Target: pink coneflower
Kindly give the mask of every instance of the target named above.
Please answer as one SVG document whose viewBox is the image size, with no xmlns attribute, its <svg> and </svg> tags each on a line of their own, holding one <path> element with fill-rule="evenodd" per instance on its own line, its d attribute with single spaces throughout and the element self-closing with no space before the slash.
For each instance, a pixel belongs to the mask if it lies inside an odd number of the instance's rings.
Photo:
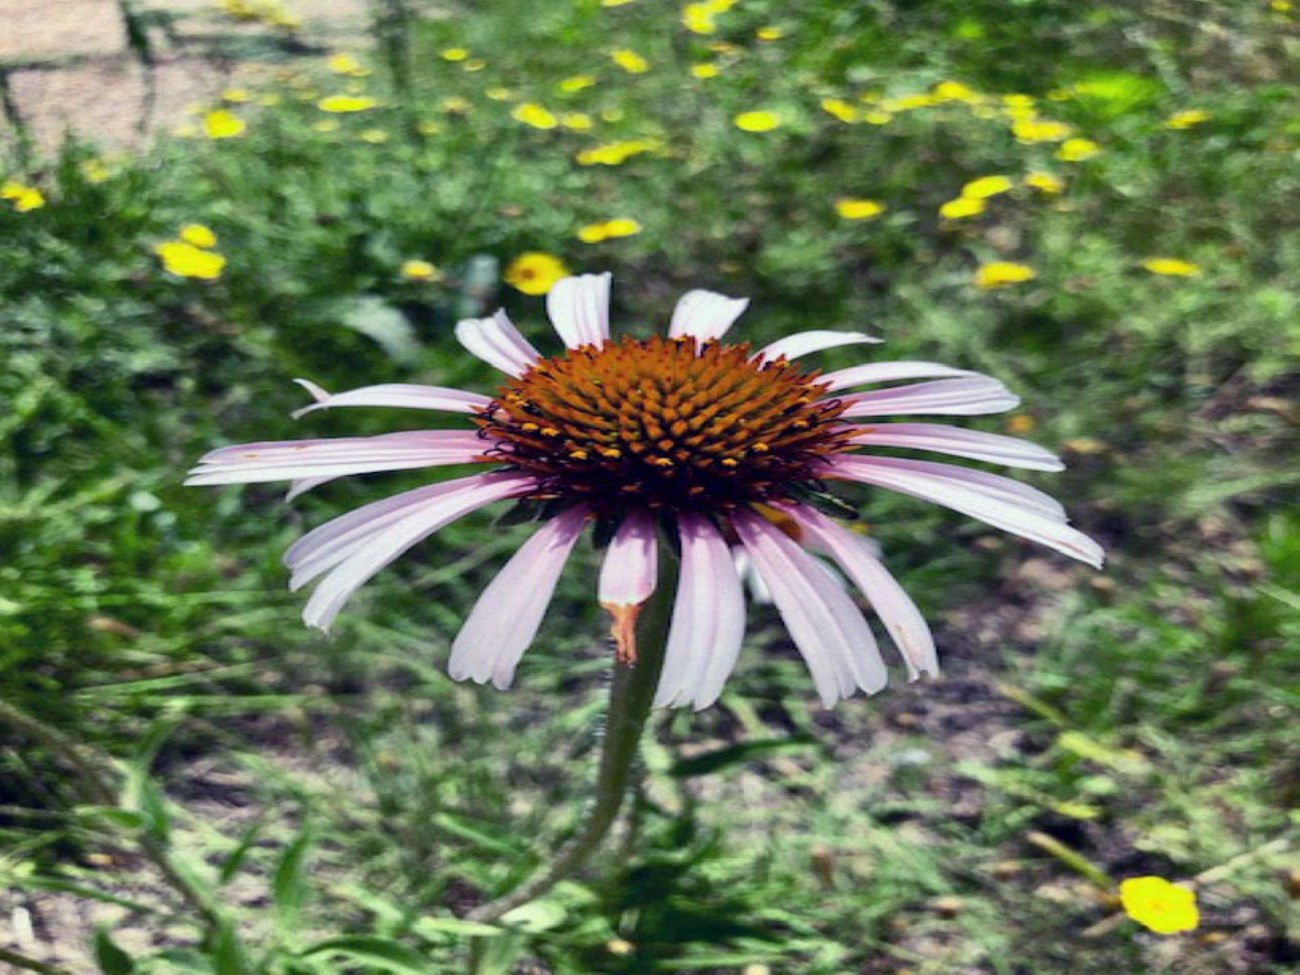
<svg viewBox="0 0 1300 975">
<path fill-rule="evenodd" d="M 608 541 L 598 585 L 598 601 L 610 612 L 620 660 L 635 662 L 635 618 L 656 587 L 659 531 L 680 551 L 680 575 L 655 705 L 705 707 L 716 700 L 741 648 L 746 610 L 733 555 L 740 549 L 769 591 L 826 707 L 860 689 L 872 694 L 886 684 L 886 668 L 862 611 L 810 550 L 829 558 L 864 595 L 901 653 L 910 677 L 938 671 L 932 636 L 916 607 L 875 556 L 870 542 L 822 512 L 837 509 L 826 483 L 854 481 L 936 502 L 1099 567 L 1104 556 L 1098 544 L 1069 526 L 1061 505 L 1038 490 L 1000 476 L 944 463 L 872 455 L 871 447 L 918 449 L 1035 470 L 1060 470 L 1062 464 L 1047 451 L 1020 439 L 928 423 L 879 421 L 897 415 L 981 415 L 1011 409 L 1019 400 L 995 379 L 929 362 L 875 362 L 821 375 L 794 360 L 831 347 L 877 341 L 858 332 L 811 331 L 794 334 L 760 349 L 720 341 L 748 303 L 703 290 L 686 293 L 673 313 L 667 337 L 611 340 L 608 315 L 610 274 L 563 278 L 548 295 L 548 315 L 567 349 L 543 357 L 504 315 L 460 322 L 455 333 L 466 349 L 508 376 L 493 396 L 440 387 L 388 383 L 332 395 L 302 380 L 317 401 L 298 413 L 336 406 L 389 406 L 467 413 L 472 429 L 399 432 L 371 437 L 257 443 L 221 448 L 204 456 L 185 483 L 211 485 L 292 479 L 291 496 L 343 475 L 471 463 L 484 464 L 482 473 L 421 487 L 360 508 L 310 531 L 284 555 L 294 589 L 318 581 L 303 614 L 307 624 L 326 629 L 355 590 L 407 549 L 457 518 L 495 502 L 511 500 L 532 509 L 543 522 L 481 594 L 451 649 L 450 674 L 505 688 L 537 630 L 570 551 L 589 525 Z M 855 393 L 849 389 L 902 380 L 927 380 Z"/>
</svg>

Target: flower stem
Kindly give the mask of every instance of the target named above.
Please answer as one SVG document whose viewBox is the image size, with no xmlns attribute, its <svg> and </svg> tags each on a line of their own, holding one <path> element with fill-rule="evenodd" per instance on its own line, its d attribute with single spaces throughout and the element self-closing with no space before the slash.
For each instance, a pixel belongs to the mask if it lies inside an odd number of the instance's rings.
<svg viewBox="0 0 1300 975">
<path fill-rule="evenodd" d="M 662 668 L 678 572 L 675 558 L 661 546 L 657 588 L 646 604 L 638 622 L 637 661 L 630 666 L 615 662 L 594 801 L 580 830 L 545 871 L 511 893 L 472 910 L 468 919 L 492 923 L 513 909 L 538 898 L 580 868 L 601 843 L 614 823 L 627 793 L 641 737 L 652 704 Z"/>
</svg>

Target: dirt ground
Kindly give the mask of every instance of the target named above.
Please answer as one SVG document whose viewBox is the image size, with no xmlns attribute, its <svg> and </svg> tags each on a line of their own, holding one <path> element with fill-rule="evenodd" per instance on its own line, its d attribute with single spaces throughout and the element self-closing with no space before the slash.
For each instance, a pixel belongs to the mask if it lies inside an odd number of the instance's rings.
<svg viewBox="0 0 1300 975">
<path fill-rule="evenodd" d="M 138 50 L 131 47 L 120 0 L 0 0 L 5 26 L 0 32 L 0 78 L 8 92 L 9 109 L 0 118 L 0 144 L 14 134 L 14 116 L 39 152 L 47 152 L 57 146 L 68 131 L 92 139 L 111 149 L 145 148 L 153 134 L 177 124 L 191 105 L 211 102 L 223 88 L 245 82 L 268 64 L 361 45 L 368 13 L 367 0 L 284 0 L 284 8 L 302 19 L 301 29 L 290 32 L 259 22 L 237 22 L 222 12 L 214 0 L 134 0 L 130 5 L 143 27 L 153 65 L 147 68 Z"/>
</svg>

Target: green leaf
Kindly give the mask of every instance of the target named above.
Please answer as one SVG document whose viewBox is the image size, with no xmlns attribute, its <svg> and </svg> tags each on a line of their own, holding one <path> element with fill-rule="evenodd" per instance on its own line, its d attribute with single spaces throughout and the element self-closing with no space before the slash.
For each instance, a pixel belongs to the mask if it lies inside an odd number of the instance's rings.
<svg viewBox="0 0 1300 975">
<path fill-rule="evenodd" d="M 312 827 L 309 822 L 303 825 L 297 837 L 286 847 L 276 868 L 272 881 L 272 894 L 280 925 L 291 933 L 297 928 L 306 894 L 305 859 L 314 840 Z"/>
<path fill-rule="evenodd" d="M 131 975 L 135 970 L 135 962 L 128 954 L 114 943 L 107 930 L 103 928 L 98 928 L 95 933 L 93 947 L 96 962 L 104 975 Z"/>
<path fill-rule="evenodd" d="M 410 929 L 423 937 L 434 939 L 442 935 L 450 934 L 468 937 L 491 937 L 504 933 L 500 927 L 488 924 L 456 918 L 432 917 L 423 917 L 416 920 Z"/>
<path fill-rule="evenodd" d="M 679 760 L 668 773 L 674 777 L 683 778 L 714 773 L 728 767 L 753 761 L 774 754 L 817 747 L 816 741 L 803 738 L 782 738 L 752 741 L 722 748 Z"/>
<path fill-rule="evenodd" d="M 501 917 L 501 923 L 529 934 L 539 933 L 558 926 L 567 918 L 567 912 L 564 907 L 552 900 L 540 900 L 526 903 L 510 911 Z"/>
<path fill-rule="evenodd" d="M 320 954 L 336 954 L 383 971 L 398 973 L 402 975 L 422 975 L 433 971 L 430 961 L 418 952 L 394 940 L 372 935 L 338 936 L 318 943 L 301 952 L 299 956 L 305 958 Z"/>
<path fill-rule="evenodd" d="M 221 865 L 217 880 L 218 887 L 230 882 L 239 869 L 260 833 L 264 825 L 264 821 L 258 819 L 244 830 L 235 847 L 226 857 Z"/>
</svg>

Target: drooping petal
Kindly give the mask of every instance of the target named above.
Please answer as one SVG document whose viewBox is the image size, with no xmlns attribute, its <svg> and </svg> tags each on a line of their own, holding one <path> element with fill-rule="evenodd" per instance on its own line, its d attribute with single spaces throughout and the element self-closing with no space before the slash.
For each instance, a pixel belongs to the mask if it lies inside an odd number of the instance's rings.
<svg viewBox="0 0 1300 975">
<path fill-rule="evenodd" d="M 330 476 L 307 478 L 296 479 L 291 483 L 290 488 L 285 495 L 285 502 L 291 502 L 303 494 L 337 478 Z"/>
<path fill-rule="evenodd" d="M 654 701 L 655 707 L 691 705 L 698 710 L 715 703 L 738 657 L 744 633 L 745 611 L 743 592 L 729 549 L 720 532 L 709 521 L 696 515 L 684 514 L 678 519 L 681 544 L 681 567 L 663 668 Z"/>
<path fill-rule="evenodd" d="M 454 330 L 458 341 L 472 354 L 508 375 L 519 377 L 541 358 L 540 354 L 523 336 L 512 323 L 504 310 L 498 310 L 492 318 L 468 319 L 458 322 Z"/>
<path fill-rule="evenodd" d="M 401 470 L 471 462 L 485 450 L 485 445 L 475 431 L 409 431 L 377 436 L 250 443 L 217 449 L 203 456 L 184 482 L 188 485 L 216 485 L 339 476 Z"/>
<path fill-rule="evenodd" d="M 536 634 L 568 556 L 585 526 L 588 511 L 585 506 L 574 506 L 550 520 L 517 551 L 482 593 L 453 644 L 449 666 L 450 677 L 457 680 L 471 679 L 478 683 L 492 682 L 499 690 L 510 686 L 518 662 Z"/>
<path fill-rule="evenodd" d="M 624 518 L 607 549 L 598 583 L 598 602 L 613 616 L 612 635 L 616 642 L 618 659 L 629 666 L 637 660 L 635 625 L 642 607 L 655 590 L 658 570 L 657 549 L 654 520 L 647 511 L 636 511 Z"/>
<path fill-rule="evenodd" d="M 811 353 L 851 344 L 870 343 L 878 343 L 884 340 L 859 332 L 849 332 L 829 330 L 813 330 L 790 335 L 766 346 L 754 354 L 754 358 L 771 360 L 783 356 L 789 361 Z"/>
<path fill-rule="evenodd" d="M 874 383 L 911 379 L 922 379 L 978 375 L 969 371 L 927 361 L 891 361 L 878 363 L 870 363 L 831 372 L 819 377 L 818 383 L 829 383 L 828 392 Z"/>
<path fill-rule="evenodd" d="M 821 513 L 807 506 L 799 505 L 786 508 L 814 542 L 832 557 L 863 593 L 888 631 L 904 659 L 910 681 L 922 674 L 938 675 L 937 655 L 932 634 L 922 615 L 906 592 L 878 559 L 869 540 L 839 525 Z"/>
<path fill-rule="evenodd" d="M 858 687 L 872 694 L 884 687 L 888 678 L 876 643 L 864 618 L 845 591 L 836 585 L 814 559 L 782 531 L 752 512 L 742 511 L 733 515 L 731 522 L 759 572 L 767 584 L 794 643 L 806 661 L 824 707 L 832 707 L 839 699 L 851 696 Z"/>
<path fill-rule="evenodd" d="M 1105 555 L 1096 542 L 1065 523 L 1062 517 L 1025 497 L 1005 491 L 995 492 L 986 485 L 975 482 L 969 476 L 983 472 L 965 471 L 966 479 L 916 468 L 917 462 L 843 455 L 827 463 L 827 474 L 886 488 L 946 506 L 1009 532 L 1038 542 L 1100 569 Z M 951 465 L 929 465 L 933 467 L 947 467 Z"/>
<path fill-rule="evenodd" d="M 850 404 L 842 415 L 847 418 L 853 417 L 900 414 L 979 415 L 1006 411 L 1018 405 L 1021 400 L 999 382 L 988 377 L 975 376 L 922 383 L 844 396 L 841 401 Z"/>
<path fill-rule="evenodd" d="M 485 505 L 520 493 L 532 484 L 529 478 L 491 472 L 410 491 L 371 505 L 330 522 L 305 536 L 286 553 L 284 561 L 293 571 L 290 584 L 294 590 L 326 572 L 304 609 L 304 621 L 325 630 L 350 596 L 373 575 L 419 541 L 454 520 Z"/>
<path fill-rule="evenodd" d="M 1023 506 L 1047 517 L 1063 522 L 1068 520 L 1064 507 L 1055 498 L 1031 486 L 1004 476 L 960 466 L 937 462 L 863 455 L 854 455 L 853 459 L 878 468 L 917 473 L 963 484 L 992 498 Z"/>
<path fill-rule="evenodd" d="M 675 307 L 670 324 L 669 337 L 673 338 L 690 336 L 701 342 L 720 339 L 749 305 L 749 298 L 734 299 L 708 290 L 694 290 L 684 294 Z"/>
<path fill-rule="evenodd" d="M 319 409 L 347 406 L 376 406 L 424 409 L 468 413 L 488 407 L 492 401 L 488 396 L 456 389 L 415 384 L 386 384 L 364 387 L 337 394 L 330 394 L 316 384 L 304 379 L 296 380 L 312 394 L 316 402 L 293 413 L 296 418 Z"/>
<path fill-rule="evenodd" d="M 555 329 L 568 348 L 577 348 L 584 345 L 605 345 L 610 335 L 609 318 L 610 286 L 612 275 L 607 272 L 599 275 L 584 275 L 562 279 L 553 286 L 547 296 L 547 312 Z"/>
<path fill-rule="evenodd" d="M 1045 471 L 1061 471 L 1065 466 L 1055 455 L 1031 442 L 1003 435 L 962 429 L 941 424 L 909 423 L 890 423 L 876 426 L 864 427 L 851 438 L 856 444 L 922 449 L 1014 467 Z"/>
</svg>

